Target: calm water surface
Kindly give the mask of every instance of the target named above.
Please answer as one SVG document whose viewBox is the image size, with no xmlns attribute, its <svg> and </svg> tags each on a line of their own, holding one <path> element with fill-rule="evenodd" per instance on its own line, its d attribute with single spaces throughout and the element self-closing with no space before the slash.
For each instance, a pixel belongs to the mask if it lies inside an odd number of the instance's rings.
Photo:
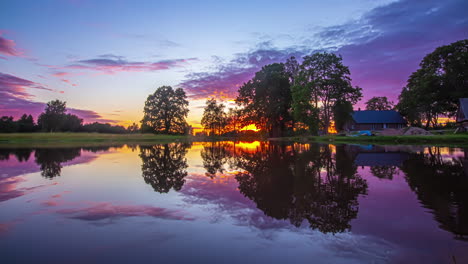
<svg viewBox="0 0 468 264">
<path fill-rule="evenodd" d="M 468 149 L 457 148 L 394 146 L 296 144 L 264 142 L 218 142 L 214 143 L 176 143 L 160 145 L 69 148 L 0 149 L 0 263 L 468 263 Z"/>
</svg>

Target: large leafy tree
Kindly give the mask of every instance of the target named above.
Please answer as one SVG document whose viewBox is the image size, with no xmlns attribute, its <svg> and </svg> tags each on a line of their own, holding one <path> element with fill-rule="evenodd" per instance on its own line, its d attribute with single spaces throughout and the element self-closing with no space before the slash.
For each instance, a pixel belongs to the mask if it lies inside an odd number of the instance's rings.
<svg viewBox="0 0 468 264">
<path fill-rule="evenodd" d="M 144 110 L 144 116 L 142 120 L 142 130 L 148 132 L 168 134 L 181 134 L 186 133 L 188 125 L 186 119 L 189 111 L 187 97 L 184 90 L 180 88 L 174 89 L 170 86 L 161 86 L 154 93 L 149 95 L 145 103 Z"/>
<path fill-rule="evenodd" d="M 393 102 L 388 100 L 388 98 L 384 96 L 385 97 L 373 97 L 366 102 L 366 110 L 390 110 L 394 107 L 394 103 Z"/>
<path fill-rule="evenodd" d="M 206 104 L 201 122 L 201 123 L 205 130 L 209 131 L 212 134 L 216 134 L 221 135 L 224 129 L 227 124 L 227 116 L 224 110 L 225 109 L 225 105 L 221 103 L 217 103 L 216 99 L 212 98 L 206 101 Z"/>
<path fill-rule="evenodd" d="M 325 52 L 323 53 L 316 53 L 309 56 L 305 56 L 295 79 L 295 85 L 294 92 L 299 95 L 293 97 L 297 99 L 293 105 L 293 112 L 299 112 L 295 116 L 305 115 L 313 109 L 320 109 L 319 119 L 321 127 L 326 133 L 333 119 L 333 110 L 337 102 L 349 102 L 354 105 L 362 96 L 361 88 L 352 86 L 351 81 L 349 68 L 343 65 L 341 56 Z M 306 108 L 304 104 L 310 104 Z"/>
<path fill-rule="evenodd" d="M 420 64 L 420 68 L 409 77 L 407 85 L 403 89 L 399 97 L 399 102 L 396 107 L 407 119 L 412 125 L 422 125 L 424 122 L 426 127 L 430 125 L 436 125 L 437 121 L 440 116 L 454 116 L 456 112 L 458 99 L 464 97 L 468 97 L 468 38 L 448 45 L 439 47 L 425 57 Z"/>
<path fill-rule="evenodd" d="M 44 113 L 41 113 L 38 119 L 38 125 L 41 129 L 49 132 L 68 131 L 78 131 L 82 126 L 83 120 L 78 117 L 78 116 L 70 114 L 66 114 L 66 102 L 58 100 L 54 100 L 47 103 Z"/>
<path fill-rule="evenodd" d="M 263 67 L 260 71 L 256 73 L 253 79 L 242 85 L 239 89 L 239 93 L 236 99 L 237 104 L 243 107 L 243 114 L 246 123 L 253 123 L 259 128 L 268 132 L 269 136 L 274 137 L 282 136 L 287 128 L 287 123 L 291 121 L 289 110 L 291 105 L 291 92 L 288 74 L 285 70 L 284 64 L 278 63 L 274 63 Z"/>
</svg>

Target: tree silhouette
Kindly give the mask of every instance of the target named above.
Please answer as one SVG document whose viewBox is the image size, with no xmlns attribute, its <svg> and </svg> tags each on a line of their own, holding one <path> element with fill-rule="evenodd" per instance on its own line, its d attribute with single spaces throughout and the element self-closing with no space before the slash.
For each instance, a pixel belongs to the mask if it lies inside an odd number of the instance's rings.
<svg viewBox="0 0 468 264">
<path fill-rule="evenodd" d="M 249 81 L 240 87 L 238 95 L 236 99 L 237 104 L 244 107 L 243 112 L 247 123 L 254 123 L 259 128 L 266 130 L 271 137 L 275 137 L 282 136 L 286 130 L 287 122 L 291 121 L 289 110 L 291 105 L 291 94 L 288 74 L 285 70 L 284 65 L 279 63 L 274 63 L 263 67 L 261 71 L 257 72 L 252 80 Z"/>
<path fill-rule="evenodd" d="M 154 93 L 149 95 L 145 103 L 144 110 L 144 116 L 142 120 L 142 131 L 147 132 L 170 134 L 182 134 L 186 133 L 188 125 L 186 119 L 188 112 L 188 102 L 184 90 L 180 88 L 174 89 L 169 86 L 161 86 Z"/>
<path fill-rule="evenodd" d="M 384 96 L 385 97 L 373 97 L 366 102 L 366 110 L 389 110 L 393 109 L 394 105 L 394 103 L 393 102 L 388 100 L 388 98 Z"/>
<path fill-rule="evenodd" d="M 412 190 L 416 193 L 418 198 L 425 207 L 431 209 L 435 219 L 439 222 L 442 229 L 452 232 L 459 239 L 468 240 L 468 171 L 466 167 L 468 158 L 465 151 L 465 158 L 453 158 L 449 159 L 443 158 L 440 152 L 440 148 L 429 148 L 429 153 L 412 153 L 404 163 L 401 169 L 405 173 L 407 181 Z"/>
<path fill-rule="evenodd" d="M 62 163 L 73 160 L 81 155 L 81 148 L 43 148 L 35 150 L 35 162 L 40 165 L 41 175 L 46 178 L 50 178 L 51 179 L 61 174 Z"/>
<path fill-rule="evenodd" d="M 167 193 L 172 189 L 179 191 L 185 182 L 184 178 L 188 175 L 186 170 L 188 166 L 185 156 L 190 145 L 189 143 L 172 143 L 170 144 L 166 144 L 150 146 L 140 146 L 140 155 L 139 155 L 142 160 L 142 175 L 146 183 L 151 185 L 156 192 L 163 193 Z"/>
</svg>

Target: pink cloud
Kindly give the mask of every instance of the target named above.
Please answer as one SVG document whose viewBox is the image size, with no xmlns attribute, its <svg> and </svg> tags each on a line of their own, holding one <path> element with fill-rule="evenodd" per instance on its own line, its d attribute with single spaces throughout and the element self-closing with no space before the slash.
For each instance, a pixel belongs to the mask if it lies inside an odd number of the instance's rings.
<svg viewBox="0 0 468 264">
<path fill-rule="evenodd" d="M 73 64 L 60 68 L 76 70 L 83 70 L 96 71 L 105 74 L 114 74 L 120 72 L 138 72 L 153 71 L 166 70 L 168 69 L 182 67 L 186 65 L 191 61 L 197 60 L 195 58 L 183 59 L 162 60 L 155 62 L 139 62 L 129 61 L 125 59 L 121 56 L 111 55 L 102 55 L 98 57 L 99 58 L 78 61 Z M 63 72 L 59 72 L 55 74 L 62 74 L 62 76 L 68 74 Z"/>
<path fill-rule="evenodd" d="M 19 51 L 16 47 L 16 45 L 15 41 L 2 37 L 2 31 L 0 31 L 0 54 L 6 55 L 9 56 L 19 56 L 23 55 L 23 52 Z M 1 58 L 6 59 L 5 57 L 1 57 Z"/>
<path fill-rule="evenodd" d="M 112 220 L 125 217 L 146 216 L 157 218 L 173 220 L 194 220 L 194 218 L 186 216 L 188 215 L 181 211 L 157 207 L 141 205 L 117 205 L 106 202 L 92 202 L 91 206 L 83 208 L 63 209 L 55 211 L 58 213 L 69 216 L 69 218 L 87 221 Z"/>
<path fill-rule="evenodd" d="M 63 91 L 56 91 L 58 90 L 48 88 L 41 84 L 15 76 L 9 74 L 1 73 L 0 71 L 0 94 L 8 94 L 20 98 L 30 98 L 33 96 L 26 89 L 38 89 L 61 93 Z"/>
</svg>

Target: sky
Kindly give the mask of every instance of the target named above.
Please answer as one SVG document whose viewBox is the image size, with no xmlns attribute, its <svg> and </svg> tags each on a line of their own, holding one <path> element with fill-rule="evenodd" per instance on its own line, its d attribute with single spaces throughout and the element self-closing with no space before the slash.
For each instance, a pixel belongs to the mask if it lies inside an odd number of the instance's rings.
<svg viewBox="0 0 468 264">
<path fill-rule="evenodd" d="M 421 59 L 437 47 L 468 38 L 468 0 L 424 1 L 361 0 L 297 1 L 169 1 L 43 0 L 39 1 L 1 0 L 0 5 L 0 116 L 9 115 L 19 118 L 24 112 L 36 116 L 43 111 L 46 102 L 56 99 L 65 100 L 70 112 L 83 118 L 85 122 L 108 122 L 125 126 L 142 119 L 145 99 L 163 84 L 183 88 L 188 95 L 190 112 L 187 121 L 195 128 L 199 127 L 204 104 L 207 98 L 216 97 L 232 107 L 239 86 L 253 77 L 254 73 L 266 64 L 285 61 L 290 55 L 300 58 L 318 51 L 333 52 L 342 56 L 344 65 L 349 66 L 353 85 L 362 87 L 364 97 L 354 108 L 363 107 L 365 101 L 374 96 L 386 96 L 395 103 L 410 74 L 416 70 Z"/>
</svg>

